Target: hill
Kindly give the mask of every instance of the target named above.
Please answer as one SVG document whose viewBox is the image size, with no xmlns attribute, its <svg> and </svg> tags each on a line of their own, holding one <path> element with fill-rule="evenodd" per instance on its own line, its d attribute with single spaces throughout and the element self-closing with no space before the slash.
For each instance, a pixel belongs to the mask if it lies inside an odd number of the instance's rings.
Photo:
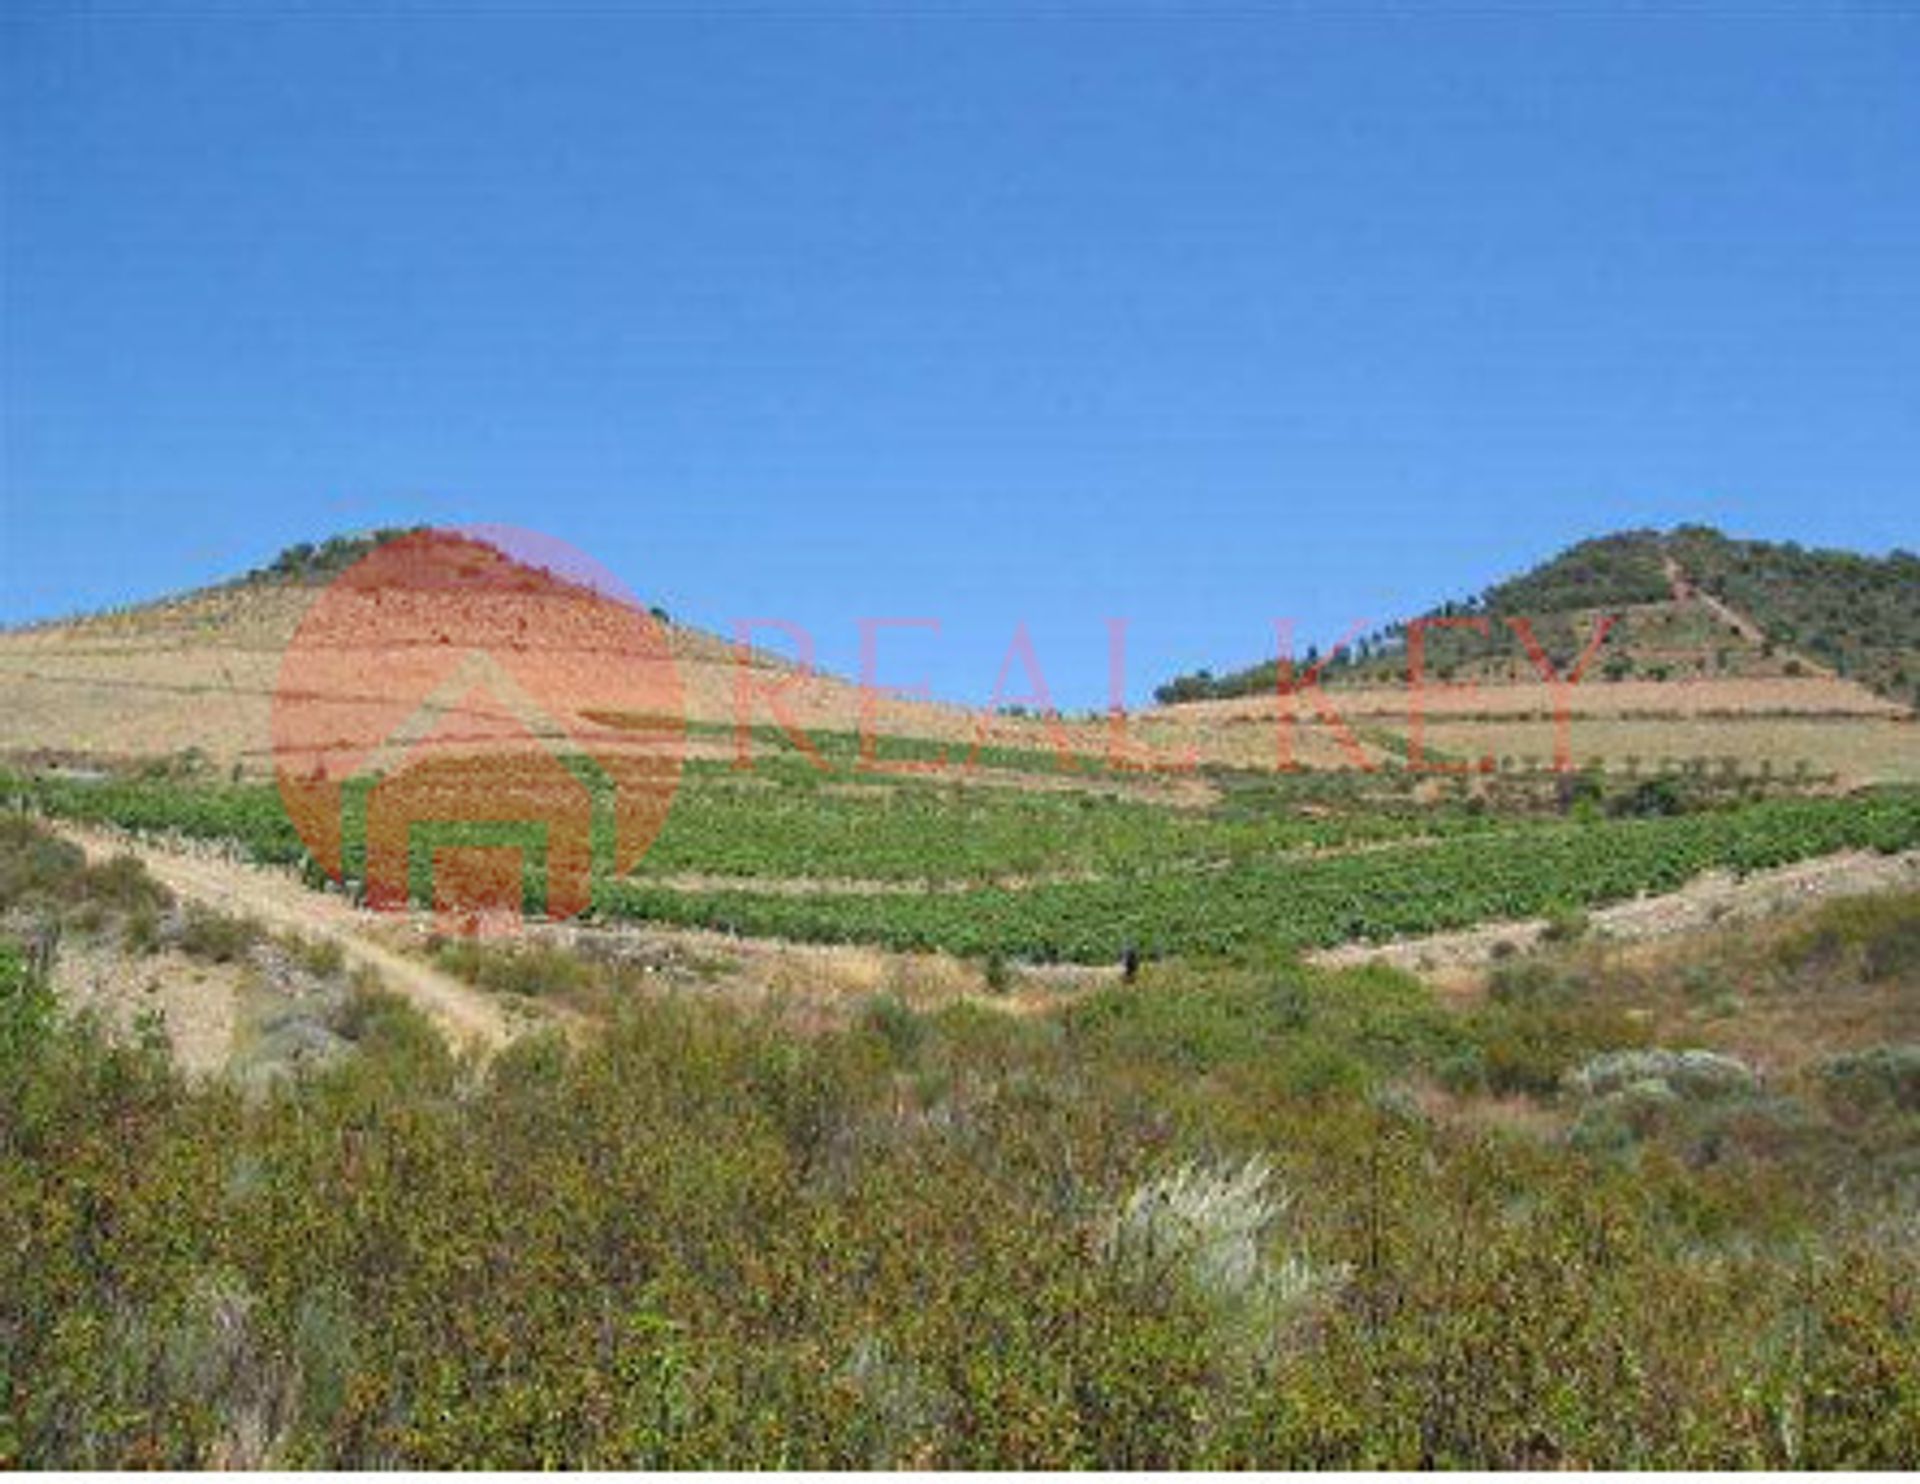
<svg viewBox="0 0 1920 1484">
<path fill-rule="evenodd" d="M 1920 777 L 1909 699 L 1914 675 L 1913 557 L 1867 558 L 1742 542 L 1692 527 L 1669 535 L 1636 530 L 1581 543 L 1529 572 L 1431 611 L 1435 617 L 1486 621 L 1485 635 L 1457 625 L 1428 632 L 1425 671 L 1445 689 L 1426 696 L 1425 750 L 1528 771 L 1556 755 L 1555 708 L 1569 699 L 1548 689 L 1505 620 L 1526 616 L 1556 668 L 1564 671 L 1587 641 L 1596 614 L 1618 614 L 1603 651 L 1571 698 L 1578 760 L 1622 771 L 1699 763 L 1862 782 Z M 0 633 L 0 757 L 56 757 L 104 763 L 195 754 L 222 771 L 258 776 L 271 772 L 270 701 L 287 644 L 323 586 L 392 531 L 298 543 L 223 584 L 102 613 Z M 1130 719 L 1127 743 L 1221 767 L 1271 769 L 1277 756 L 1311 769 L 1397 766 L 1409 751 L 1406 625 L 1392 625 L 1331 659 L 1325 675 L 1345 720 L 1304 713 L 1277 729 L 1274 662 L 1226 676 L 1190 675 L 1161 689 L 1161 706 Z M 753 651 L 749 720 L 764 732 L 778 720 L 768 697 L 776 688 L 785 717 L 850 757 L 864 725 L 909 747 L 965 749 L 976 742 L 1056 757 L 1062 747 L 1083 758 L 1105 759 L 1112 735 L 1106 718 L 991 717 L 961 706 L 883 697 L 869 712 L 858 683 L 822 673 L 804 677 L 779 653 Z M 732 758 L 742 675 L 732 640 L 669 620 L 667 636 L 685 687 L 689 758 Z M 1174 780 L 1150 777 L 1134 786 L 1185 796 Z M 1085 786 L 1088 771 L 1060 769 L 1057 786 Z"/>
<path fill-rule="evenodd" d="M 1358 741 L 1391 758 L 1419 757 L 1424 765 L 1524 773 L 1568 764 L 1631 776 L 1644 772 L 1813 777 L 1848 783 L 1920 779 L 1920 742 L 1914 730 L 1914 677 L 1920 674 L 1920 571 L 1904 551 L 1882 558 L 1731 539 L 1701 526 L 1666 533 L 1636 529 L 1581 542 L 1538 566 L 1465 599 L 1441 602 L 1422 616 L 1419 690 L 1412 687 L 1411 623 L 1390 623 L 1326 658 L 1320 672 L 1325 698 Z M 1157 716 L 1172 733 L 1206 738 L 1204 750 L 1266 762 L 1297 715 L 1331 726 L 1319 703 L 1281 695 L 1279 662 L 1270 660 L 1218 676 L 1200 670 L 1159 687 Z M 1550 686 L 1516 628 L 1521 622 L 1557 676 L 1567 677 L 1585 655 L 1576 686 Z M 1310 648 L 1296 661 L 1303 670 L 1323 658 Z M 1598 650 L 1585 654 L 1605 622 Z"/>
<path fill-rule="evenodd" d="M 230 580 L 181 594 L 0 632 L 0 757 L 54 757 L 112 763 L 191 753 L 222 771 L 258 776 L 273 770 L 268 719 L 282 655 L 319 592 L 376 545 L 404 532 L 388 530 L 338 536 L 291 546 Z M 988 714 L 957 705 L 887 696 L 871 703 L 857 682 L 822 672 L 803 673 L 788 655 L 759 647 L 749 651 L 748 720 L 760 730 L 789 723 L 850 752 L 860 730 L 945 746 L 961 757 L 975 743 L 1104 757 L 1111 735 L 1105 716 L 1077 720 Z M 743 679 L 735 640 L 682 623 L 656 608 L 684 685 L 689 757 L 732 758 Z M 1179 743 L 1186 732 L 1185 720 L 1144 718 L 1139 733 L 1148 745 Z M 1308 765 L 1337 764 L 1341 756 L 1329 740 L 1309 734 L 1299 748 Z M 1238 739 L 1200 738 L 1210 761 L 1239 761 Z"/>
<path fill-rule="evenodd" d="M 1637 529 L 1582 541 L 1530 570 L 1463 600 L 1439 603 L 1413 621 L 1424 623 L 1422 674 L 1437 681 L 1520 682 L 1536 673 L 1509 621 L 1525 618 L 1558 670 L 1580 656 L 1602 616 L 1614 620 L 1588 675 L 1605 681 L 1727 678 L 1745 681 L 1836 674 L 1910 707 L 1920 695 L 1920 560 L 1898 549 L 1885 558 L 1728 537 L 1704 526 L 1683 526 L 1669 533 Z M 1337 686 L 1404 684 L 1409 679 L 1408 620 L 1370 632 L 1326 661 L 1322 683 Z M 1277 659 L 1216 676 L 1204 670 L 1174 678 L 1155 693 L 1163 705 L 1273 693 L 1280 679 Z"/>
<path fill-rule="evenodd" d="M 385 530 L 298 543 L 239 576 L 201 589 L 87 615 L 0 632 L 0 753 L 51 753 L 110 761 L 195 752 L 224 771 L 260 774 L 271 770 L 269 716 L 282 656 L 319 592 L 377 545 L 405 531 Z M 685 687 L 687 719 L 696 730 L 730 727 L 737 712 L 740 658 L 732 640 L 680 623 L 656 608 Z M 858 687 L 822 674 L 804 678 L 784 656 L 754 648 L 748 661 L 769 687 L 784 683 L 780 699 L 800 727 L 850 731 L 860 723 Z M 886 701 L 878 708 L 882 729 L 929 735 L 962 734 L 966 713 L 955 707 Z M 693 736 L 688 752 L 726 751 L 728 738 Z M 755 690 L 751 720 L 760 727 L 773 722 L 763 690 Z"/>
</svg>

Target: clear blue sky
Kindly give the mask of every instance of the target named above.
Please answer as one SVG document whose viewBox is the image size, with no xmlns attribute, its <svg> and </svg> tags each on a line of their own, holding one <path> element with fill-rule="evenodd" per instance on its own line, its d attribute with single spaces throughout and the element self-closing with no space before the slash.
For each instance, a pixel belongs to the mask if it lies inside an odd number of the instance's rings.
<svg viewBox="0 0 1920 1484">
<path fill-rule="evenodd" d="M 1134 698 L 1176 669 L 1261 658 L 1276 614 L 1300 617 L 1303 642 L 1467 592 L 1587 533 L 1701 518 L 1741 533 L 1880 550 L 1920 538 L 1920 15 L 1887 7 L 1719 6 L 1684 16 L 1462 12 L 1416 19 L 1338 9 L 1206 12 L 824 9 L 811 14 L 551 14 L 467 4 L 388 15 L 125 8 L 101 15 L 25 3 L 0 22 L 0 129 L 4 129 L 4 619 L 47 615 L 216 579 L 297 539 L 387 522 L 492 520 L 537 527 L 588 549 L 648 599 L 709 626 L 774 613 L 814 628 L 829 663 L 854 668 L 860 615 L 932 615 L 944 631 L 886 637 L 881 677 L 984 700 L 1015 622 L 1027 621 L 1063 705 L 1104 699 L 1106 615 L 1131 617 Z"/>
</svg>

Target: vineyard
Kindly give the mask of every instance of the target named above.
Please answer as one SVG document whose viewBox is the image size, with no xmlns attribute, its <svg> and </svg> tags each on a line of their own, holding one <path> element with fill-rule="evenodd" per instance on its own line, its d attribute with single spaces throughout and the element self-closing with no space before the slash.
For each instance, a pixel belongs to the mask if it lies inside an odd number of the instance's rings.
<svg viewBox="0 0 1920 1484">
<path fill-rule="evenodd" d="M 1263 952 L 1417 935 L 1672 890 L 1711 868 L 1746 872 L 1852 847 L 1894 851 L 1920 846 L 1920 792 L 1899 789 L 1848 798 L 1778 798 L 1663 818 L 1536 818 L 1441 806 L 1312 802 L 1320 785 L 1295 798 L 1280 779 L 1232 792 L 1208 810 L 1184 810 L 1084 792 L 1033 792 L 892 779 L 855 788 L 827 786 L 811 768 L 780 760 L 745 778 L 718 764 L 694 764 L 659 839 L 634 877 L 599 884 L 595 911 L 604 916 L 772 937 L 1074 962 L 1110 962 L 1130 948 L 1155 956 Z M 0 795 L 76 820 L 230 843 L 263 864 L 299 864 L 307 858 L 272 786 L 144 777 L 85 782 L 0 775 Z"/>
<path fill-rule="evenodd" d="M 1674 818 L 1525 826 L 1500 832 L 1316 858 L 1248 860 L 1221 870 L 950 893 L 794 896 L 735 891 L 678 893 L 628 881 L 604 888 L 598 909 L 610 916 L 701 926 L 764 936 L 879 943 L 902 949 L 941 949 L 962 955 L 1015 954 L 1042 960 L 1110 962 L 1131 947 L 1151 954 L 1234 953 L 1416 935 L 1672 890 L 1711 868 L 1748 872 L 1844 849 L 1901 850 L 1920 846 L 1920 797 L 1906 791 L 1862 799 L 1772 801 L 1733 810 Z"/>
<path fill-rule="evenodd" d="M 1404 808 L 1315 815 L 1290 806 L 1274 812 L 1199 811 L 1078 792 L 1047 793 L 906 782 L 832 793 L 817 786 L 766 790 L 708 777 L 683 790 L 663 832 L 643 864 L 644 875 L 690 872 L 746 877 L 836 877 L 908 882 L 967 882 L 1072 874 L 1130 875 L 1237 862 L 1272 854 L 1484 830 L 1497 821 L 1459 810 Z"/>
<path fill-rule="evenodd" d="M 692 762 L 663 830 L 640 866 L 645 876 L 690 873 L 747 878 L 827 878 L 960 884 L 1052 875 L 1147 873 L 1227 864 L 1279 853 L 1484 831 L 1499 821 L 1458 808 L 1329 805 L 1325 786 L 1304 781 L 1298 790 L 1248 803 L 1236 797 L 1206 811 L 1175 809 L 1107 793 L 983 787 L 888 776 L 853 783 L 783 758 L 769 758 L 744 777 L 723 764 Z M 231 842 L 262 864 L 298 864 L 305 852 L 273 785 L 133 777 L 84 782 L 0 774 L 0 798 L 30 799 L 51 814 L 148 833 Z"/>
<path fill-rule="evenodd" d="M 273 786 L 183 781 L 134 775 L 94 781 L 31 777 L 0 771 L 0 802 L 12 807 L 31 805 L 53 815 L 84 823 L 111 825 L 139 833 L 231 842 L 260 864 L 297 864 L 306 858 L 305 849 Z"/>
</svg>

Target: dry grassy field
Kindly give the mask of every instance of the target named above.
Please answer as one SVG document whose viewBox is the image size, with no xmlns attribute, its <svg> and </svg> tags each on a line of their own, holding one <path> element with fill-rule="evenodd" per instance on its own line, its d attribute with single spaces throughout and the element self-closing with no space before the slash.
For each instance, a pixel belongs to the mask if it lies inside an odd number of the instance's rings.
<svg viewBox="0 0 1920 1484">
<path fill-rule="evenodd" d="M 220 590 L 106 616 L 0 633 L 0 753 L 54 752 L 103 759 L 151 758 L 197 749 L 217 768 L 259 777 L 273 771 L 270 713 L 284 653 L 316 592 L 306 587 L 268 586 Z M 868 695 L 854 682 L 824 674 L 803 676 L 775 656 L 758 652 L 743 666 L 732 643 L 697 630 L 675 627 L 668 632 L 684 693 L 686 719 L 695 724 L 730 728 L 740 715 L 744 685 L 748 718 L 755 727 L 789 722 L 800 729 L 922 739 L 951 745 L 957 761 L 976 742 L 1106 759 L 1115 745 L 1107 720 L 1057 721 L 986 714 L 960 706 Z M 1180 708 L 1134 718 L 1123 747 L 1130 758 L 1140 746 L 1160 749 L 1169 770 L 1193 748 L 1201 762 L 1270 767 L 1275 758 L 1275 729 L 1243 726 L 1239 717 L 1189 716 Z M 1306 767 L 1343 766 L 1348 757 L 1328 730 L 1306 715 L 1292 753 Z M 734 743 L 723 737 L 690 740 L 690 755 L 731 756 Z"/>
<path fill-rule="evenodd" d="M 1584 716 L 1573 718 L 1566 729 L 1573 765 L 1586 767 L 1597 761 L 1609 772 L 1650 774 L 1698 762 L 1716 771 L 1731 767 L 1749 777 L 1831 776 L 1844 786 L 1881 782 L 1920 782 L 1920 729 L 1911 718 L 1782 716 L 1703 718 L 1683 716 L 1627 720 Z M 1488 755 L 1533 768 L 1551 767 L 1560 732 L 1551 721 L 1445 722 L 1427 727 L 1425 745 L 1439 755 L 1466 760 Z"/>
</svg>

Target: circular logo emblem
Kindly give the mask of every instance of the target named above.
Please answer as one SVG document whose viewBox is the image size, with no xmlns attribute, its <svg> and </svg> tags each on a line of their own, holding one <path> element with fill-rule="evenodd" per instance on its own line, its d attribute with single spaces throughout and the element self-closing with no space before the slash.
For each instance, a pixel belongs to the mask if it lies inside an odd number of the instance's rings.
<svg viewBox="0 0 1920 1484">
<path fill-rule="evenodd" d="M 565 918 L 589 907 L 596 884 L 629 872 L 659 835 L 679 781 L 685 742 L 683 692 L 664 624 L 579 551 L 550 538 L 505 527 L 411 531 L 374 548 L 320 591 L 287 647 L 273 700 L 272 737 L 280 796 L 297 831 L 320 866 L 375 908 L 430 906 L 468 930 L 531 914 Z"/>
</svg>

